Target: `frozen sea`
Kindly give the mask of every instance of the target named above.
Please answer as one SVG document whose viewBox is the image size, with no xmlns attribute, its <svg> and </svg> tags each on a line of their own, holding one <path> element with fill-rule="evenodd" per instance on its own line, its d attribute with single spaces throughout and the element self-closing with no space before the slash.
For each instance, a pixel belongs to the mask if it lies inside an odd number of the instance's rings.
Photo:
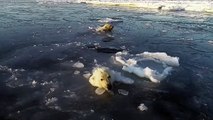
<svg viewBox="0 0 213 120">
<path fill-rule="evenodd" d="M 111 6 L 92 4 L 64 2 L 49 2 L 14 0 L 0 0 L 0 119 L 3 120 L 139 120 L 143 119 L 148 120 L 213 120 L 213 13 L 208 11 L 188 11 L 184 9 L 161 9 L 147 9 L 127 6 L 109 5 Z M 154 83 L 146 78 L 141 78 L 129 73 L 122 71 L 122 66 L 116 63 L 113 59 L 115 53 L 122 50 L 127 51 L 132 55 L 142 53 L 146 51 L 151 52 L 164 52 L 171 56 L 179 57 L 179 66 L 174 68 L 172 72 L 160 83 Z M 95 94 L 95 88 L 89 84 L 88 79 L 83 76 L 91 71 L 97 64 L 108 67 L 134 80 L 134 84 L 130 85 L 115 83 L 114 88 L 114 95 L 107 93 L 100 95 Z M 98 33 L 94 31 L 95 28 L 102 25 L 109 20 L 114 26 L 113 32 L 108 33 Z M 128 95 L 119 94 L 119 90 L 124 90 L 128 92 Z M 145 105 L 147 109 L 143 111 L 137 107 Z"/>
</svg>

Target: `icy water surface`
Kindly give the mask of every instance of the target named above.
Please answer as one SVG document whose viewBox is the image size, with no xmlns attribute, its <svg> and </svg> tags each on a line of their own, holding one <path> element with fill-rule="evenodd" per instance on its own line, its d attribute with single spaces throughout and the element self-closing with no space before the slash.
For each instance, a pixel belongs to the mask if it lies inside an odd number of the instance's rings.
<svg viewBox="0 0 213 120">
<path fill-rule="evenodd" d="M 97 120 L 101 119 L 106 120 L 135 120 L 139 119 L 158 120 L 202 120 L 209 120 L 213 119 L 213 61 L 213 18 L 211 13 L 174 12 L 158 11 L 149 11 L 133 8 L 96 6 L 84 4 L 56 3 L 41 4 L 34 2 L 13 2 L 6 1 L 0 3 L 0 99 L 0 116 L 1 120 L 5 119 L 18 120 L 79 120 L 83 119 L 90 120 Z M 174 69 L 170 75 L 165 80 L 160 83 L 152 83 L 150 80 L 137 77 L 134 75 L 122 71 L 120 66 L 114 63 L 112 56 L 119 50 L 125 50 L 132 54 L 137 54 L 145 51 L 154 52 L 165 52 L 169 55 L 179 57 L 180 66 Z M 96 64 L 109 67 L 110 69 L 118 71 L 136 81 L 133 85 L 116 84 L 114 88 L 114 95 L 106 93 L 100 96 L 95 94 L 95 88 L 89 84 L 88 80 L 83 75 L 91 71 Z M 110 33 L 104 34 L 96 33 L 93 29 L 103 24 L 104 20 L 109 20 L 113 20 L 114 30 Z M 119 94 L 118 89 L 122 89 L 127 91 L 128 95 Z M 147 110 L 143 111 L 139 110 L 137 106 L 147 106 Z M 77 62 L 83 63 L 83 66 L 73 66 Z M 94 49 L 96 46 L 102 47 L 99 49 Z M 112 49 L 100 49 L 103 48 L 114 48 Z"/>
</svg>

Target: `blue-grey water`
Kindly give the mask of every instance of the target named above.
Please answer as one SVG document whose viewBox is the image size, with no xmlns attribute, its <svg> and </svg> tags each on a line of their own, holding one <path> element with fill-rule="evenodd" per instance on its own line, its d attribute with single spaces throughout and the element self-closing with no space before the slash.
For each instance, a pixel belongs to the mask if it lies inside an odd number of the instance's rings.
<svg viewBox="0 0 213 120">
<path fill-rule="evenodd" d="M 203 13 L 182 11 L 178 12 L 160 11 L 150 11 L 134 8 L 97 6 L 85 4 L 63 3 L 55 3 L 41 4 L 34 2 L 2 1 L 0 4 L 0 119 L 15 120 L 110 120 L 137 120 L 141 119 L 150 120 L 209 120 L 213 119 L 213 51 L 213 18 L 212 13 Z M 93 47 L 95 44 L 105 48 L 110 47 L 126 50 L 133 54 L 141 53 L 145 51 L 154 52 L 165 52 L 172 56 L 176 56 L 180 58 L 180 66 L 174 69 L 171 75 L 159 84 L 153 83 L 146 79 L 139 78 L 127 73 L 122 72 L 121 67 L 115 64 L 112 59 L 113 53 L 97 52 Z M 101 97 L 94 93 L 95 88 L 90 85 L 87 79 L 83 77 L 83 74 L 92 70 L 95 65 L 94 61 L 101 65 L 105 66 L 123 73 L 135 80 L 133 85 L 116 84 L 114 96 L 105 92 Z M 114 28 L 111 33 L 103 34 L 99 34 L 90 29 L 102 25 L 98 20 L 107 18 L 112 18 L 120 22 L 112 22 Z M 129 91 L 129 96 L 124 96 L 117 93 L 116 89 L 124 89 Z M 142 102 L 148 107 L 148 111 L 141 111 L 137 108 Z M 84 64 L 84 68 L 74 68 L 73 64 L 78 61 Z"/>
</svg>

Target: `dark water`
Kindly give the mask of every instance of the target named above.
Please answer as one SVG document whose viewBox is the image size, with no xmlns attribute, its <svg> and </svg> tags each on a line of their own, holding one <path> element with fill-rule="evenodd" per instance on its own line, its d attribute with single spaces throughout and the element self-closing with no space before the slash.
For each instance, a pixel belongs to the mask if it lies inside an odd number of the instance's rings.
<svg viewBox="0 0 213 120">
<path fill-rule="evenodd" d="M 154 120 L 209 120 L 213 119 L 213 61 L 213 18 L 211 14 L 205 13 L 177 12 L 168 12 L 148 11 L 136 9 L 96 6 L 81 4 L 39 4 L 35 2 L 0 2 L 0 116 L 1 120 L 5 119 L 18 120 L 77 120 L 82 119 L 97 120 L 101 119 L 106 120 L 131 120 L 143 119 Z M 94 93 L 95 88 L 90 85 L 87 79 L 83 77 L 83 74 L 95 67 L 94 59 L 99 64 L 121 72 L 121 66 L 115 65 L 111 58 L 114 54 L 113 52 L 105 53 L 92 49 L 95 44 L 105 48 L 112 47 L 118 49 L 124 49 L 133 54 L 140 53 L 145 51 L 154 52 L 165 52 L 172 56 L 178 56 L 180 59 L 180 66 L 173 71 L 172 74 L 159 84 L 153 83 L 146 79 L 139 78 L 127 73 L 122 72 L 136 81 L 133 85 L 115 84 L 115 95 L 106 94 L 99 96 Z M 105 18 L 113 18 L 123 22 L 113 22 L 114 28 L 113 33 L 103 34 L 98 34 L 88 27 L 94 27 L 104 24 L 97 21 Z M 116 92 L 119 88 L 124 89 L 129 91 L 129 95 L 125 96 L 121 95 Z M 78 61 L 82 62 L 85 68 L 73 68 L 72 65 Z M 142 102 L 148 107 L 148 111 L 141 111 L 137 108 Z M 81 72 L 78 74 L 73 74 L 77 70 Z"/>
</svg>

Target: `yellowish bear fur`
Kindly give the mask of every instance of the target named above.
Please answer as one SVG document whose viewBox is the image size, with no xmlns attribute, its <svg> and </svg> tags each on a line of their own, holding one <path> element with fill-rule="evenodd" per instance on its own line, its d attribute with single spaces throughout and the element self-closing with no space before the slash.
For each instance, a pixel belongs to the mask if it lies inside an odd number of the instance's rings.
<svg viewBox="0 0 213 120">
<path fill-rule="evenodd" d="M 107 68 L 102 67 L 98 67 L 99 68 L 95 68 L 93 71 L 92 75 L 89 79 L 90 84 L 96 87 L 101 88 L 107 90 L 107 91 L 111 89 L 111 83 L 110 79 L 111 77 L 109 72 Z"/>
<path fill-rule="evenodd" d="M 113 27 L 111 24 L 107 23 L 102 26 L 96 29 L 97 32 L 108 32 L 112 31 Z"/>
</svg>

